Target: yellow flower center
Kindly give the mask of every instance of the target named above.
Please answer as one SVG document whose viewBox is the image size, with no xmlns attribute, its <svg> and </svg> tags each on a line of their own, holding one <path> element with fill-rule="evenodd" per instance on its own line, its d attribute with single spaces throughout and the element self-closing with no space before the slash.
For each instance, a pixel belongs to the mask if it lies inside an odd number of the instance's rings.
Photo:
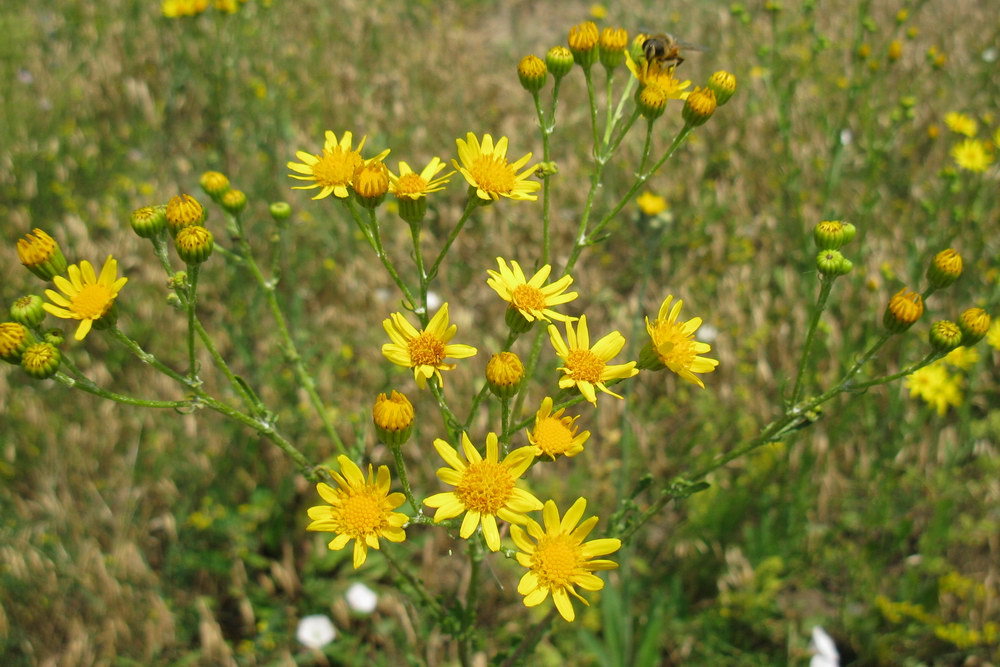
<svg viewBox="0 0 1000 667">
<path fill-rule="evenodd" d="M 693 362 L 696 353 L 692 346 L 693 335 L 684 335 L 681 324 L 661 321 L 654 325 L 652 336 L 653 346 L 662 362 L 672 369 L 681 368 L 689 368 Z"/>
<path fill-rule="evenodd" d="M 553 589 L 567 587 L 573 584 L 573 577 L 582 559 L 579 546 L 569 535 L 563 534 L 545 536 L 539 540 L 532 558 L 532 569 L 538 578 L 541 586 Z"/>
<path fill-rule="evenodd" d="M 372 485 L 367 485 L 363 488 L 355 490 L 352 494 L 345 498 L 336 514 L 335 519 L 338 523 L 337 532 L 348 535 L 354 539 L 363 538 L 367 535 L 377 533 L 382 526 L 384 518 L 384 513 L 379 500 L 376 496 L 377 491 Z"/>
<path fill-rule="evenodd" d="M 445 344 L 433 334 L 429 332 L 422 332 L 419 336 L 409 341 L 408 348 L 411 360 L 413 366 L 436 366 L 442 363 L 445 358 Z"/>
<path fill-rule="evenodd" d="M 514 170 L 510 168 L 506 159 L 490 155 L 480 155 L 471 166 L 470 171 L 479 188 L 485 191 L 506 194 L 512 192 L 515 181 L 515 175 Z"/>
<path fill-rule="evenodd" d="M 412 172 L 401 176 L 397 181 L 395 194 L 399 197 L 409 197 L 414 198 L 425 193 L 428 186 L 427 182 L 418 174 Z"/>
<path fill-rule="evenodd" d="M 114 301 L 115 295 L 108 286 L 98 283 L 85 284 L 80 291 L 72 297 L 70 309 L 81 319 L 97 320 L 107 313 Z"/>
<path fill-rule="evenodd" d="M 584 381 L 592 383 L 597 383 L 601 381 L 601 376 L 605 366 L 605 362 L 595 355 L 592 351 L 585 349 L 572 349 L 567 356 L 566 362 L 566 366 L 570 371 L 571 378 L 578 381 Z"/>
<path fill-rule="evenodd" d="M 324 150 L 323 154 L 312 167 L 312 171 L 317 183 L 326 186 L 346 185 L 350 183 L 358 166 L 363 162 L 359 151 L 345 151 L 339 146 L 329 150 Z"/>
<path fill-rule="evenodd" d="M 466 469 L 460 482 L 456 487 L 455 494 L 467 509 L 477 511 L 483 514 L 495 514 L 499 509 L 503 508 L 510 498 L 515 482 L 508 469 L 499 463 L 484 460 L 477 463 L 471 463 Z"/>
<path fill-rule="evenodd" d="M 571 448 L 573 440 L 573 433 L 562 420 L 552 417 L 547 417 L 539 422 L 535 427 L 533 434 L 534 442 L 545 454 L 553 456 L 564 453 Z"/>
<path fill-rule="evenodd" d="M 513 306 L 521 310 L 534 311 L 538 311 L 542 310 L 546 307 L 545 296 L 541 290 L 526 284 L 521 284 L 514 289 L 511 297 Z"/>
</svg>

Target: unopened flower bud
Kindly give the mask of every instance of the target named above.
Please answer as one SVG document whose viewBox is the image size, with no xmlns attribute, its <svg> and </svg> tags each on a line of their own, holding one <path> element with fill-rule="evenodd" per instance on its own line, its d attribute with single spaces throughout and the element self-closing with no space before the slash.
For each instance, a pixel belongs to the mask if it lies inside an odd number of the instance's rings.
<svg viewBox="0 0 1000 667">
<path fill-rule="evenodd" d="M 652 121 L 662 115 L 665 109 L 668 98 L 664 90 L 659 86 L 655 84 L 650 84 L 643 87 L 638 96 L 638 106 L 641 114 L 648 120 Z"/>
<path fill-rule="evenodd" d="M 814 240 L 819 248 L 825 250 L 837 250 L 847 243 L 853 238 L 855 230 L 853 225 L 837 220 L 828 220 L 819 222 L 814 229 Z"/>
<path fill-rule="evenodd" d="M 708 88 L 715 94 L 717 105 L 722 106 L 728 102 L 735 92 L 736 88 L 736 80 L 733 74 L 723 70 L 714 73 L 710 78 L 708 82 Z"/>
<path fill-rule="evenodd" d="M 37 276 L 45 280 L 51 280 L 54 276 L 62 274 L 67 270 L 67 262 L 57 242 L 43 230 L 37 228 L 17 241 L 16 248 L 19 259 L 24 266 Z"/>
<path fill-rule="evenodd" d="M 31 341 L 30 333 L 24 325 L 16 322 L 4 322 L 0 324 L 0 359 L 6 362 L 14 364 L 19 364 L 23 353 L 25 349 Z"/>
<path fill-rule="evenodd" d="M 185 193 L 171 198 L 167 204 L 165 212 L 168 228 L 172 236 L 176 236 L 181 229 L 191 226 L 203 224 L 206 214 L 204 207 L 193 197 Z"/>
<path fill-rule="evenodd" d="M 175 240 L 175 247 L 178 255 L 187 265 L 199 265 L 208 259 L 214 248 L 214 240 L 212 234 L 207 228 L 200 226 L 192 226 L 181 229 L 177 234 Z"/>
<path fill-rule="evenodd" d="M 534 55 L 526 55 L 519 63 L 517 69 L 519 79 L 522 86 L 526 90 L 532 93 L 538 92 L 545 84 L 548 72 L 546 65 L 541 59 Z"/>
<path fill-rule="evenodd" d="M 502 352 L 493 355 L 487 364 L 486 371 L 487 383 L 492 393 L 501 399 L 508 399 L 515 395 L 520 387 L 525 375 L 523 364 L 517 355 L 511 352 Z"/>
<path fill-rule="evenodd" d="M 957 323 L 962 333 L 962 346 L 970 346 L 980 341 L 986 334 L 990 328 L 991 318 L 989 314 L 981 308 L 976 307 L 965 310 L 961 315 Z"/>
<path fill-rule="evenodd" d="M 597 59 L 597 47 L 599 39 L 598 29 L 595 23 L 588 21 L 572 27 L 569 32 L 568 39 L 569 48 L 576 63 L 585 69 L 589 69 Z"/>
<path fill-rule="evenodd" d="M 275 221 L 280 222 L 287 220 L 291 216 L 292 210 L 290 205 L 287 202 L 282 201 L 278 202 L 274 202 L 269 205 L 269 212 L 271 216 Z"/>
<path fill-rule="evenodd" d="M 44 333 L 44 341 L 58 347 L 64 343 L 65 339 L 65 334 L 64 330 L 56 327 L 48 329 Z"/>
<path fill-rule="evenodd" d="M 599 42 L 599 57 L 600 61 L 605 68 L 609 70 L 613 69 L 621 65 L 624 61 L 624 50 L 629 43 L 627 30 L 620 28 L 605 27 L 600 35 Z"/>
<path fill-rule="evenodd" d="M 229 189 L 221 195 L 220 204 L 226 211 L 235 216 L 244 210 L 247 204 L 247 196 L 243 191 L 236 189 Z"/>
<path fill-rule="evenodd" d="M 962 341 L 962 333 L 959 327 L 953 322 L 946 320 L 942 320 L 934 322 L 929 332 L 929 343 L 934 350 L 941 353 L 946 353 L 960 346 Z"/>
<path fill-rule="evenodd" d="M 816 263 L 817 269 L 824 275 L 833 277 L 845 275 L 853 268 L 853 264 L 848 260 L 837 250 L 822 250 L 817 256 Z"/>
<path fill-rule="evenodd" d="M 950 286 L 961 276 L 963 268 L 963 261 L 961 256 L 955 249 L 946 249 L 936 254 L 927 270 L 927 278 L 931 287 L 936 290 Z"/>
<path fill-rule="evenodd" d="M 714 92 L 707 88 L 696 87 L 687 98 L 682 112 L 682 116 L 688 126 L 695 127 L 704 124 L 712 115 L 716 108 L 717 104 Z"/>
<path fill-rule="evenodd" d="M 167 223 L 166 216 L 166 208 L 163 206 L 146 206 L 135 210 L 131 213 L 129 222 L 131 227 L 136 234 L 142 238 L 152 238 L 160 234 L 165 228 Z"/>
<path fill-rule="evenodd" d="M 28 374 L 37 379 L 47 379 L 54 375 L 58 369 L 61 361 L 61 354 L 57 347 L 47 342 L 31 344 L 24 350 L 20 365 Z"/>
<path fill-rule="evenodd" d="M 389 179 L 387 167 L 381 160 L 370 160 L 359 165 L 354 174 L 353 185 L 359 203 L 366 208 L 373 209 L 382 203 L 389 188 Z"/>
<path fill-rule="evenodd" d="M 36 327 L 41 324 L 45 317 L 45 311 L 43 307 L 43 299 L 36 295 L 25 295 L 15 300 L 10 308 L 10 315 L 12 320 L 27 327 Z"/>
<path fill-rule="evenodd" d="M 923 301 L 921 295 L 905 287 L 891 297 L 884 314 L 883 321 L 885 328 L 892 333 L 901 333 L 909 328 L 922 316 L 924 309 Z"/>
<path fill-rule="evenodd" d="M 227 191 L 230 189 L 230 181 L 226 175 L 217 171 L 207 171 L 202 174 L 199 180 L 201 186 L 205 193 L 216 200 Z"/>
<path fill-rule="evenodd" d="M 393 390 L 388 397 L 384 392 L 378 395 L 373 408 L 373 421 L 380 441 L 392 447 L 397 447 L 405 443 L 411 435 L 414 419 L 414 410 L 412 405 L 405 395 Z"/>
<path fill-rule="evenodd" d="M 545 63 L 548 70 L 556 79 L 560 79 L 570 72 L 574 63 L 573 53 L 569 49 L 564 46 L 556 46 L 549 49 L 546 55 Z"/>
</svg>

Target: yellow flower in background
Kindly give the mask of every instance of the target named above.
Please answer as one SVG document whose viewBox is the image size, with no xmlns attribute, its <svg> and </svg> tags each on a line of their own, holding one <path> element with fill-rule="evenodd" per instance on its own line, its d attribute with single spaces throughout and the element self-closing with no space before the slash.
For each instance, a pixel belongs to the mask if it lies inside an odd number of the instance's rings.
<svg viewBox="0 0 1000 667">
<path fill-rule="evenodd" d="M 669 294 L 661 305 L 656 319 L 652 322 L 646 317 L 646 328 L 651 340 L 651 350 L 663 365 L 682 378 L 704 389 L 704 383 L 695 373 L 712 373 L 718 365 L 718 360 L 697 356 L 712 350 L 709 344 L 695 340 L 695 333 L 703 322 L 699 316 L 680 323 L 678 319 L 683 303 L 682 299 L 672 304 L 673 296 Z"/>
<path fill-rule="evenodd" d="M 438 178 L 437 174 L 445 168 L 446 164 L 435 156 L 419 174 L 413 171 L 407 163 L 402 161 L 398 163 L 399 176 L 389 171 L 390 186 L 388 190 L 399 198 L 417 199 L 430 193 L 442 190 L 449 181 L 449 177 L 456 172 L 452 171 Z"/>
<path fill-rule="evenodd" d="M 518 592 L 523 595 L 525 607 L 539 606 L 551 593 L 554 603 L 561 616 L 570 623 L 576 618 L 570 595 L 589 607 L 589 603 L 575 590 L 577 586 L 586 591 L 596 591 L 604 588 L 604 582 L 593 572 L 618 568 L 614 561 L 594 558 L 615 553 L 621 546 L 621 540 L 613 538 L 584 541 L 599 521 L 597 515 L 580 522 L 586 508 L 586 500 L 580 497 L 560 519 L 558 508 L 552 499 L 546 502 L 543 509 L 544 528 L 529 518 L 525 530 L 516 525 L 511 527 L 511 536 L 520 551 L 516 554 L 517 562 L 529 570 L 519 581 Z"/>
<path fill-rule="evenodd" d="M 590 403 L 597 405 L 596 389 L 620 399 L 623 397 L 609 390 L 605 383 L 614 379 L 623 379 L 632 377 L 638 373 L 635 361 L 617 365 L 608 365 L 607 362 L 621 351 L 626 342 L 624 337 L 619 331 L 613 331 L 602 338 L 591 348 L 586 316 L 581 317 L 575 330 L 572 322 L 566 322 L 567 340 L 563 340 L 562 336 L 554 325 L 549 325 L 548 330 L 551 343 L 557 354 L 563 361 L 565 365 L 559 368 L 566 374 L 559 380 L 559 387 L 564 388 L 576 387 Z"/>
<path fill-rule="evenodd" d="M 635 201 L 644 215 L 651 216 L 655 216 L 666 210 L 668 206 L 665 198 L 646 189 Z"/>
<path fill-rule="evenodd" d="M 1000 319 L 998 319 L 993 321 L 986 335 L 986 340 L 989 345 L 995 349 L 1000 350 Z"/>
<path fill-rule="evenodd" d="M 962 370 L 967 370 L 973 366 L 979 361 L 980 356 L 977 348 L 966 346 L 961 346 L 952 350 L 943 358 L 944 362 L 955 368 Z"/>
<path fill-rule="evenodd" d="M 575 423 L 579 416 L 569 417 L 564 415 L 565 407 L 553 412 L 553 399 L 545 396 L 535 418 L 535 424 L 533 430 L 528 432 L 528 438 L 530 443 L 535 446 L 535 456 L 547 456 L 554 460 L 559 455 L 572 457 L 583 451 L 583 445 L 590 436 L 589 430 L 578 434 L 579 428 Z"/>
<path fill-rule="evenodd" d="M 957 166 L 968 171 L 981 172 L 986 170 L 992 163 L 993 159 L 984 142 L 974 139 L 967 139 L 951 147 L 951 154 Z"/>
<path fill-rule="evenodd" d="M 480 524 L 488 547 L 494 552 L 500 549 L 500 536 L 496 521 L 497 517 L 512 524 L 525 523 L 528 519 L 525 513 L 542 509 L 542 503 L 531 493 L 517 486 L 517 481 L 529 467 L 534 458 L 534 447 L 522 447 L 510 452 L 503 460 L 499 461 L 499 447 L 497 434 L 490 432 L 486 440 L 486 455 L 484 459 L 472 444 L 466 433 L 462 433 L 462 448 L 466 461 L 462 460 L 456 450 L 443 440 L 435 439 L 434 447 L 449 466 L 438 469 L 437 474 L 444 483 L 454 486 L 456 490 L 431 495 L 423 503 L 437 510 L 433 519 L 438 522 L 466 513 L 461 525 L 460 536 L 464 539 L 470 538 Z"/>
<path fill-rule="evenodd" d="M 465 140 L 456 139 L 459 160 L 452 160 L 453 167 L 462 173 L 469 185 L 475 188 L 479 199 L 497 201 L 501 196 L 517 200 L 537 201 L 537 195 L 531 194 L 541 188 L 541 182 L 526 180 L 536 171 L 537 165 L 530 166 L 520 173 L 516 173 L 530 161 L 532 154 L 528 153 L 513 163 L 508 163 L 507 157 L 508 137 L 502 137 L 494 144 L 491 134 L 485 134 L 481 143 L 473 133 L 468 132 Z"/>
<path fill-rule="evenodd" d="M 951 406 L 959 406 L 962 402 L 963 398 L 961 390 L 962 381 L 960 377 L 950 374 L 941 363 L 935 362 L 908 375 L 905 380 L 905 386 L 909 389 L 911 397 L 920 398 L 935 409 L 939 415 L 943 416 Z"/>
<path fill-rule="evenodd" d="M 336 537 L 327 544 L 330 550 L 341 550 L 354 539 L 353 564 L 356 570 L 366 561 L 368 548 L 380 549 L 379 538 L 398 543 L 405 540 L 404 527 L 409 518 L 404 514 L 392 511 L 404 503 L 406 497 L 401 492 L 390 493 L 390 474 L 387 466 L 380 466 L 376 474 L 369 463 L 367 481 L 358 465 L 343 455 L 337 457 L 341 472 L 329 471 L 338 485 L 337 489 L 325 483 L 318 483 L 316 487 L 319 494 L 329 505 L 314 506 L 308 509 L 308 515 L 313 521 L 307 526 L 307 530 L 338 533 Z"/>
<path fill-rule="evenodd" d="M 444 363 L 445 358 L 464 359 L 478 354 L 476 348 L 461 344 L 448 344 L 457 331 L 457 325 L 449 325 L 448 303 L 444 303 L 428 324 L 425 330 L 419 331 L 408 322 L 401 313 L 394 313 L 387 319 L 383 321 L 383 327 L 392 342 L 382 345 L 382 353 L 391 362 L 401 366 L 413 368 L 415 380 L 420 388 L 425 388 L 430 377 L 435 376 L 440 384 L 442 381 L 441 370 L 452 370 L 456 365 Z"/>
<path fill-rule="evenodd" d="M 602 4 L 596 3 L 590 6 L 589 12 L 591 17 L 596 20 L 603 20 L 607 15 L 608 11 L 606 6 Z"/>
<path fill-rule="evenodd" d="M 555 312 L 551 307 L 569 302 L 577 298 L 578 292 L 565 292 L 573 281 L 573 277 L 566 275 L 551 284 L 543 285 L 551 272 L 551 265 L 547 264 L 541 267 L 529 281 L 517 261 L 512 260 L 509 267 L 503 258 L 498 258 L 499 271 L 487 270 L 489 276 L 487 283 L 497 294 L 519 312 L 529 322 L 544 320 L 572 321 L 577 318 Z"/>
<path fill-rule="evenodd" d="M 93 266 L 86 260 L 68 267 L 68 279 L 61 276 L 55 276 L 52 281 L 62 294 L 50 289 L 44 292 L 52 303 L 44 303 L 44 309 L 54 316 L 65 319 L 75 319 L 81 321 L 74 336 L 76 340 L 83 340 L 91 329 L 94 322 L 106 315 L 111 309 L 119 292 L 128 281 L 127 277 L 117 278 L 117 261 L 109 254 L 99 276 L 95 272 Z"/>
<path fill-rule="evenodd" d="M 950 112 L 944 115 L 944 121 L 950 130 L 956 133 L 964 135 L 971 138 L 975 136 L 978 128 L 978 124 L 976 120 L 968 115 L 957 112 Z"/>
<path fill-rule="evenodd" d="M 302 181 L 312 181 L 311 185 L 293 186 L 292 189 L 321 189 L 313 199 L 317 200 L 325 198 L 332 194 L 341 199 L 349 197 L 349 188 L 352 184 L 355 171 L 365 161 L 360 154 L 367 137 L 362 137 L 356 149 L 352 148 L 353 134 L 349 131 L 345 132 L 339 141 L 333 132 L 328 130 L 325 134 L 325 141 L 322 153 L 318 155 L 299 150 L 295 154 L 301 163 L 288 161 L 287 167 L 295 173 L 289 174 L 291 178 Z M 389 154 L 390 150 L 386 149 L 371 160 L 381 161 Z"/>
</svg>

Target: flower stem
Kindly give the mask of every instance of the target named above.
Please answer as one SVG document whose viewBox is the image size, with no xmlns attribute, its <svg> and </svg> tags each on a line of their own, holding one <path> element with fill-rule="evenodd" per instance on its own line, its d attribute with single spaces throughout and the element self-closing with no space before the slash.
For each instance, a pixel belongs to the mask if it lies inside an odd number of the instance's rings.
<svg viewBox="0 0 1000 667">
<path fill-rule="evenodd" d="M 197 400 L 189 400 L 169 401 L 141 399 L 109 391 L 101 388 L 85 377 L 73 378 L 58 370 L 53 378 L 69 388 L 75 388 L 97 396 L 123 404 L 142 407 L 163 409 L 170 408 L 189 408 L 195 404 Z"/>
<path fill-rule="evenodd" d="M 588 105 L 590 113 L 593 138 L 593 153 L 595 157 L 600 154 L 600 142 L 597 115 L 597 104 L 592 73 L 592 67 L 583 67 L 588 95 Z"/>
<path fill-rule="evenodd" d="M 508 454 L 510 446 L 510 441 L 512 433 L 509 428 L 511 417 L 511 407 L 509 398 L 501 398 L 501 442 L 502 454 L 504 457 Z"/>
<path fill-rule="evenodd" d="M 412 293 L 397 271 L 391 259 L 385 251 L 381 235 L 379 223 L 374 209 L 368 208 L 368 227 L 371 231 L 375 252 L 392 279 L 403 294 L 404 297 L 409 304 L 409 309 L 416 309 L 417 303 Z M 353 214 L 356 210 L 354 204 L 350 200 L 348 205 Z"/>
<path fill-rule="evenodd" d="M 414 589 L 418 596 L 430 610 L 438 621 L 446 617 L 447 613 L 438 601 L 432 597 L 425 587 L 422 582 L 404 568 L 391 554 L 389 548 L 379 550 L 383 555 L 392 568 Z"/>
<path fill-rule="evenodd" d="M 198 383 L 196 354 L 195 345 L 195 311 L 197 300 L 197 286 L 199 274 L 199 265 L 188 265 L 188 293 L 186 306 L 188 319 L 187 346 L 188 346 L 189 365 L 188 376 L 192 383 Z"/>
<path fill-rule="evenodd" d="M 824 275 L 821 278 L 821 288 L 811 317 L 803 347 L 802 353 L 796 376 L 791 402 L 796 404 L 801 396 L 805 371 L 815 335 L 821 316 L 825 309 L 835 278 Z"/>
<path fill-rule="evenodd" d="M 437 379 L 432 377 L 427 382 L 429 388 L 436 399 L 450 437 L 454 440 L 461 432 L 462 426 L 448 405 L 444 397 L 442 388 Z"/>
<path fill-rule="evenodd" d="M 542 215 L 543 221 L 543 245 L 541 261 L 542 265 L 547 264 L 551 253 L 550 212 L 551 205 L 550 178 L 547 174 L 543 181 L 542 197 L 543 207 Z M 554 131 L 554 117 L 547 121 L 537 92 L 533 92 L 532 95 L 541 133 L 543 152 L 543 161 L 547 163 L 550 161 L 551 151 L 550 138 Z"/>
<path fill-rule="evenodd" d="M 483 556 L 481 544 L 478 539 L 468 539 L 468 555 L 470 563 L 470 571 L 469 586 L 467 590 L 462 625 L 462 636 L 460 640 L 460 650 L 468 658 L 474 648 L 478 603 L 479 581 Z"/>
<path fill-rule="evenodd" d="M 524 634 L 520 643 L 512 654 L 511 654 L 501 663 L 500 667 L 514 667 L 518 665 L 524 664 L 524 659 L 531 653 L 551 624 L 554 619 L 557 612 L 556 608 L 553 606 L 543 619 L 537 622 L 528 632 Z"/>
<path fill-rule="evenodd" d="M 409 503 L 417 515 L 421 513 L 420 505 L 417 502 L 412 492 L 408 479 L 402 455 L 401 445 L 391 443 L 389 447 L 393 455 L 397 475 L 399 479 L 405 495 Z"/>
<path fill-rule="evenodd" d="M 450 233 L 445 243 L 428 272 L 427 279 L 428 283 L 436 277 L 441 264 L 444 258 L 460 232 L 470 217 L 473 210 L 474 210 L 480 205 L 476 200 L 477 196 L 471 191 L 467 203 L 462 215 Z"/>
</svg>

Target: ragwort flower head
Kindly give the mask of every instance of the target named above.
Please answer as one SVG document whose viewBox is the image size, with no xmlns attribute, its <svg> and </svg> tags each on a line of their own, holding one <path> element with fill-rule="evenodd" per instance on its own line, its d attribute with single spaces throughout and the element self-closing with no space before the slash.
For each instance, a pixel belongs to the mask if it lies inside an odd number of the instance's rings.
<svg viewBox="0 0 1000 667">
<path fill-rule="evenodd" d="M 571 458 L 584 450 L 583 446 L 590 436 L 590 431 L 579 432 L 579 426 L 575 423 L 579 416 L 569 417 L 564 415 L 566 408 L 561 408 L 553 413 L 553 399 L 545 396 L 536 414 L 534 429 L 528 432 L 528 438 L 530 443 L 535 446 L 535 455 L 540 456 L 544 455 L 553 460 L 560 454 Z"/>
<path fill-rule="evenodd" d="M 419 331 L 409 323 L 401 313 L 394 313 L 382 323 L 392 342 L 382 345 L 382 353 L 391 362 L 401 366 L 413 368 L 415 380 L 420 388 L 425 388 L 429 378 L 433 376 L 437 378 L 439 385 L 442 381 L 441 370 L 451 370 L 456 366 L 443 361 L 448 357 L 456 359 L 468 358 L 478 353 L 476 348 L 461 344 L 448 344 L 457 331 L 457 326 L 449 323 L 448 304 L 444 303 L 428 324 L 426 329 Z"/>
<path fill-rule="evenodd" d="M 626 48 L 626 66 L 643 87 L 650 85 L 656 85 L 668 99 L 676 99 L 685 100 L 691 92 L 686 90 L 692 84 L 690 80 L 680 80 L 674 76 L 674 67 L 663 68 L 647 66 L 644 57 L 639 64 L 632 57 L 630 51 Z"/>
<path fill-rule="evenodd" d="M 567 340 L 563 340 L 562 336 L 554 325 L 549 325 L 548 330 L 551 343 L 557 354 L 563 361 L 565 365 L 559 368 L 566 374 L 558 381 L 561 388 L 576 387 L 590 403 L 596 405 L 597 400 L 595 388 L 618 399 L 623 397 L 608 389 L 605 383 L 614 379 L 623 379 L 632 377 L 638 373 L 635 361 L 617 365 L 608 365 L 607 362 L 621 351 L 626 341 L 620 332 L 614 331 L 601 338 L 591 349 L 586 316 L 581 316 L 576 329 L 571 322 L 566 322 Z"/>
<path fill-rule="evenodd" d="M 953 146 L 951 150 L 951 154 L 957 166 L 962 169 L 975 172 L 983 172 L 993 163 L 993 157 L 989 151 L 986 143 L 977 139 L 969 138 Z"/>
<path fill-rule="evenodd" d="M 504 259 L 497 257 L 499 271 L 487 270 L 489 277 L 487 284 L 524 317 L 529 322 L 540 320 L 573 321 L 577 318 L 558 313 L 550 308 L 571 301 L 578 296 L 577 292 L 565 292 L 572 283 L 573 277 L 566 275 L 551 284 L 543 285 L 551 272 L 551 265 L 547 264 L 543 266 L 528 280 L 517 261 L 512 260 L 509 267 Z"/>
<path fill-rule="evenodd" d="M 366 561 L 368 548 L 380 549 L 379 537 L 394 542 L 402 542 L 405 538 L 404 527 L 408 520 L 406 515 L 392 511 L 404 503 L 406 497 L 401 493 L 390 493 L 390 474 L 387 466 L 380 466 L 376 474 L 369 464 L 367 480 L 358 466 L 345 456 L 341 455 L 337 458 L 341 472 L 330 471 L 337 484 L 336 488 L 324 483 L 317 484 L 317 492 L 329 505 L 314 506 L 308 509 L 308 515 L 312 520 L 306 530 L 332 532 L 338 534 L 327 546 L 332 550 L 341 550 L 354 539 L 353 563 L 355 570 Z"/>
<path fill-rule="evenodd" d="M 677 321 L 684 301 L 680 300 L 672 304 L 673 296 L 669 294 L 661 305 L 656 319 L 652 322 L 646 317 L 646 328 L 651 340 L 642 359 L 642 366 L 652 369 L 665 367 L 689 382 L 704 388 L 704 382 L 695 374 L 713 372 L 719 364 L 718 360 L 698 356 L 711 350 L 711 345 L 695 340 L 695 333 L 702 323 L 701 317 L 692 318 L 684 322 Z"/>
<path fill-rule="evenodd" d="M 594 558 L 614 553 L 620 548 L 621 542 L 617 537 L 584 541 L 599 520 L 595 515 L 581 522 L 586 506 L 586 500 L 581 496 L 561 518 L 553 500 L 546 501 L 543 511 L 544 528 L 529 518 L 525 530 L 516 525 L 511 527 L 511 535 L 520 552 L 516 554 L 517 562 L 530 570 L 519 579 L 518 592 L 524 596 L 525 607 L 539 606 L 551 593 L 556 608 L 565 620 L 571 622 L 576 618 L 570 595 L 589 607 L 589 604 L 576 590 L 577 586 L 587 591 L 602 590 L 604 581 L 593 573 L 597 571 L 614 569 L 619 566 L 614 561 Z"/>
<path fill-rule="evenodd" d="M 47 303 L 43 306 L 47 312 L 59 318 L 81 320 L 74 337 L 77 340 L 83 340 L 92 328 L 93 324 L 111 311 L 119 292 L 128 281 L 126 277 L 117 278 L 117 261 L 109 255 L 98 277 L 93 267 L 87 260 L 68 267 L 68 279 L 59 275 L 53 278 L 54 284 L 63 294 L 50 289 L 45 290 L 46 295 L 52 303 Z"/>
<path fill-rule="evenodd" d="M 349 131 L 345 132 L 339 141 L 333 132 L 328 130 L 325 134 L 325 141 L 322 154 L 316 155 L 303 151 L 297 151 L 296 156 L 301 162 L 288 162 L 287 167 L 296 173 L 288 175 L 293 179 L 313 182 L 309 185 L 295 186 L 291 189 L 320 189 L 319 193 L 314 196 L 314 200 L 322 199 L 332 195 L 345 200 L 349 195 L 349 189 L 352 185 L 355 172 L 364 161 L 360 154 L 367 137 L 362 137 L 356 149 L 352 147 L 353 134 Z M 371 159 L 378 161 L 382 160 L 391 152 L 387 149 Z"/>
<path fill-rule="evenodd" d="M 462 174 L 481 200 L 497 201 L 501 196 L 517 200 L 537 201 L 537 195 L 532 194 L 541 188 L 541 183 L 527 179 L 535 172 L 537 164 L 517 172 L 531 160 L 532 153 L 528 153 L 513 163 L 508 163 L 507 157 L 508 137 L 502 137 L 494 144 L 491 134 L 485 134 L 481 143 L 473 132 L 468 132 L 465 140 L 456 139 L 460 164 L 458 160 L 452 160 L 453 166 Z"/>
<path fill-rule="evenodd" d="M 513 524 L 529 521 L 524 513 L 542 509 L 542 503 L 531 493 L 517 486 L 517 481 L 529 467 L 534 458 L 534 447 L 521 447 L 511 452 L 500 462 L 497 434 L 490 432 L 486 439 L 486 454 L 485 459 L 472 444 L 467 434 L 462 432 L 462 450 L 466 460 L 462 460 L 457 451 L 441 438 L 434 441 L 434 447 L 449 466 L 438 469 L 437 474 L 442 481 L 455 487 L 454 491 L 439 493 L 427 498 L 423 503 L 437 510 L 434 517 L 436 523 L 465 513 L 459 535 L 467 540 L 481 523 L 486 544 L 493 552 L 501 549 L 497 518 Z"/>
<path fill-rule="evenodd" d="M 906 377 L 905 386 L 909 389 L 911 397 L 920 398 L 928 405 L 934 408 L 939 416 L 945 415 L 949 408 L 961 405 L 963 399 L 962 390 L 962 377 L 951 374 L 939 361 L 916 371 Z"/>
<path fill-rule="evenodd" d="M 447 165 L 437 157 L 433 157 L 419 174 L 413 171 L 407 163 L 402 161 L 398 163 L 398 176 L 389 170 L 390 184 L 388 190 L 400 199 L 417 199 L 430 193 L 442 190 L 449 181 L 449 177 L 456 172 L 451 171 L 441 176 L 437 176 Z"/>
</svg>

